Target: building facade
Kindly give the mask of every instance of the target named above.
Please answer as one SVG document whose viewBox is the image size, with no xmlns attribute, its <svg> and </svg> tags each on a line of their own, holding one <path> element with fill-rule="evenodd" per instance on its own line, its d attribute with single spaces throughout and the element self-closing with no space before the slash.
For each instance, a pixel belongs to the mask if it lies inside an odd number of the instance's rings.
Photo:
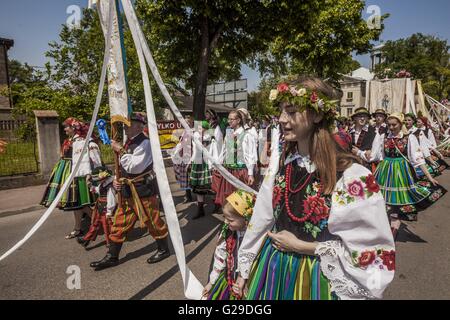
<svg viewBox="0 0 450 320">
<path fill-rule="evenodd" d="M 341 100 L 340 107 L 340 115 L 346 117 L 350 117 L 354 113 L 355 109 L 360 107 L 364 107 L 366 103 L 366 85 L 369 81 L 373 79 L 374 75 L 366 68 L 361 68 L 354 71 L 348 75 L 344 75 L 340 82 L 341 89 L 343 93 Z"/>
</svg>

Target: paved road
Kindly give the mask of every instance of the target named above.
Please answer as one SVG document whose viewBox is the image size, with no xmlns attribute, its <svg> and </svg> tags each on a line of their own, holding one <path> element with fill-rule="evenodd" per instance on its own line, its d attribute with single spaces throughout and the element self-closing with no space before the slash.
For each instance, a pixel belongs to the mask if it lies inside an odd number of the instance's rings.
<svg viewBox="0 0 450 320">
<path fill-rule="evenodd" d="M 55 211 L 41 229 L 18 251 L 0 263 L 0 299 L 184 299 L 182 283 L 174 255 L 157 265 L 147 265 L 146 260 L 156 246 L 151 238 L 136 228 L 128 241 L 123 247 L 120 266 L 95 273 L 89 266 L 89 262 L 102 258 L 105 253 L 103 238 L 92 244 L 87 252 L 73 240 L 65 240 L 63 236 L 71 230 L 73 215 Z M 397 270 L 395 280 L 385 294 L 385 299 L 450 299 L 450 210 L 450 193 L 445 198 L 422 214 L 418 222 L 405 225 L 398 237 L 397 250 Z M 181 203 L 177 206 L 189 266 L 202 283 L 206 282 L 214 248 L 217 229 L 222 218 L 220 215 L 209 215 L 205 218 L 195 221 L 189 220 L 189 215 L 195 213 L 195 203 L 186 205 Z M 19 240 L 39 218 L 43 210 L 0 218 L 0 253 L 4 252 Z M 81 290 L 69 290 L 66 285 L 69 275 L 65 273 L 70 265 L 79 266 L 81 271 Z M 450 172 L 438 179 L 446 188 L 450 190 Z M 175 203 L 182 202 L 182 192 L 174 192 Z M 212 204 L 206 209 L 211 211 Z M 169 170 L 172 182 L 173 174 Z M 174 191 L 177 185 L 172 184 Z"/>
</svg>

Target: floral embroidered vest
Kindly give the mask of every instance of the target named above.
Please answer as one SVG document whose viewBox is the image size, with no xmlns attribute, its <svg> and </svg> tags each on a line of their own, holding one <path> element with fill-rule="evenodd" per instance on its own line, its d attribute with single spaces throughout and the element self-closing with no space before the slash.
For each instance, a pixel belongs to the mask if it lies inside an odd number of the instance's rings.
<svg viewBox="0 0 450 320">
<path fill-rule="evenodd" d="M 285 230 L 292 233 L 301 240 L 310 242 L 317 241 L 321 242 L 336 239 L 336 237 L 330 234 L 328 230 L 328 220 L 331 208 L 332 199 L 331 195 L 323 195 L 321 191 L 321 185 L 316 171 L 311 174 L 305 168 L 300 166 L 294 161 L 293 163 L 284 165 L 276 179 L 273 194 L 273 202 L 274 216 L 276 221 L 274 231 L 277 232 Z M 289 187 L 286 183 L 289 182 Z"/>
<path fill-rule="evenodd" d="M 385 138 L 384 143 L 384 149 L 385 157 L 390 158 L 400 158 L 407 157 L 408 147 L 408 135 L 405 135 L 401 138 L 391 138 L 389 137 Z"/>
</svg>

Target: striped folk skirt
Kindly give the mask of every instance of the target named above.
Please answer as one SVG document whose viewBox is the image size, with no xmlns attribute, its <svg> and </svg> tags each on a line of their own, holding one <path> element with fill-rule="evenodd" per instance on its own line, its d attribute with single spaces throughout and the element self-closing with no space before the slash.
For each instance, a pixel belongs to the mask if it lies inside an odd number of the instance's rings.
<svg viewBox="0 0 450 320">
<path fill-rule="evenodd" d="M 387 205 L 390 207 L 390 213 L 403 214 L 417 214 L 417 212 L 427 208 L 443 196 L 447 192 L 442 186 L 433 186 L 425 179 L 418 179 L 413 171 L 414 170 L 404 158 L 387 158 L 379 164 L 375 173 L 375 178 L 380 187 Z"/>
<path fill-rule="evenodd" d="M 181 190 L 187 190 L 191 189 L 189 183 L 189 165 L 183 164 L 174 164 L 173 169 L 174 167 L 175 176 Z"/>
<path fill-rule="evenodd" d="M 248 281 L 248 293 L 246 298 L 249 300 L 335 300 L 336 296 L 331 291 L 329 282 L 322 273 L 320 267 L 320 259 L 317 257 L 283 252 L 279 251 L 273 247 L 271 239 L 267 238 L 253 264 Z"/>
<path fill-rule="evenodd" d="M 86 177 L 75 177 L 67 190 L 63 195 L 57 207 L 65 211 L 71 211 L 81 209 L 85 207 L 90 207 L 94 203 L 95 197 L 90 191 L 87 185 Z M 40 204 L 46 207 L 50 206 L 56 197 L 59 191 L 65 182 L 70 176 L 72 168 L 72 161 L 69 159 L 62 159 L 55 165 Z"/>
<path fill-rule="evenodd" d="M 194 193 L 199 194 L 206 194 L 210 193 L 211 189 L 212 177 L 208 164 L 204 163 L 198 164 L 192 163 L 190 170 L 190 176 L 189 183 Z"/>
<path fill-rule="evenodd" d="M 213 286 L 209 295 L 207 299 L 210 300 L 237 300 L 235 296 L 231 294 L 232 290 L 232 289 L 228 283 L 226 275 L 226 270 L 222 271 L 217 280 Z"/>
</svg>

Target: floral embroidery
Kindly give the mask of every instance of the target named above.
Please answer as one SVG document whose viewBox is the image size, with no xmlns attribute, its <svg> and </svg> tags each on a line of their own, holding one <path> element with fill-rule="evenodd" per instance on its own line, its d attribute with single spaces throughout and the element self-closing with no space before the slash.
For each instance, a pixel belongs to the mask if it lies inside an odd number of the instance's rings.
<svg viewBox="0 0 450 320">
<path fill-rule="evenodd" d="M 329 208 L 326 204 L 325 202 L 325 198 L 315 195 L 317 196 L 308 196 L 306 200 L 303 201 L 304 214 L 309 215 L 309 219 L 312 223 L 317 224 L 322 220 L 326 219 L 329 217 L 329 213 L 330 209 Z"/>
<path fill-rule="evenodd" d="M 383 259 L 383 264 L 386 265 L 389 271 L 394 271 L 395 269 L 395 251 L 393 250 L 389 251 L 385 251 L 383 250 L 381 257 L 382 261 Z"/>
<path fill-rule="evenodd" d="M 436 191 L 428 198 L 432 201 L 435 202 L 440 198 L 441 198 L 443 194 L 442 195 L 442 190 L 440 189 Z"/>
<path fill-rule="evenodd" d="M 415 206 L 411 205 L 407 205 L 400 208 L 400 210 L 404 213 L 412 213 L 416 211 L 416 210 Z"/>
<path fill-rule="evenodd" d="M 364 192 L 364 187 L 361 181 L 355 180 L 346 186 L 349 194 L 350 195 L 354 197 L 364 198 L 365 193 Z"/>
<path fill-rule="evenodd" d="M 395 251 L 393 250 L 388 251 L 383 249 L 377 249 L 375 250 L 367 250 L 360 253 L 356 251 L 352 251 L 352 261 L 354 266 L 365 270 L 370 266 L 376 266 L 383 271 L 386 266 L 388 271 L 395 271 Z"/>
<path fill-rule="evenodd" d="M 431 183 L 427 181 L 419 181 L 418 184 L 419 186 L 426 187 L 431 187 Z"/>
<path fill-rule="evenodd" d="M 298 223 L 302 223 L 304 232 L 311 235 L 313 238 L 317 238 L 322 231 L 328 227 L 328 221 L 331 205 L 331 198 L 322 196 L 321 193 L 321 182 L 315 181 L 306 186 L 305 195 L 301 208 L 296 208 L 292 207 L 292 211 L 302 211 L 298 217 L 304 219 L 304 222 L 295 222 Z M 274 216 L 276 220 L 282 211 L 283 197 L 285 193 L 287 185 L 285 176 L 279 176 L 276 180 L 276 184 L 273 190 L 273 200 Z"/>
<path fill-rule="evenodd" d="M 333 202 L 341 206 L 349 204 L 354 202 L 358 199 L 364 200 L 369 198 L 380 191 L 380 188 L 372 174 L 367 175 L 354 180 L 346 184 L 345 189 L 341 189 L 336 191 L 333 195 Z"/>
<path fill-rule="evenodd" d="M 365 184 L 366 182 L 366 186 L 369 192 L 374 193 L 378 193 L 380 190 L 380 188 L 376 181 L 374 176 L 373 175 L 369 175 L 366 179 Z"/>
</svg>

